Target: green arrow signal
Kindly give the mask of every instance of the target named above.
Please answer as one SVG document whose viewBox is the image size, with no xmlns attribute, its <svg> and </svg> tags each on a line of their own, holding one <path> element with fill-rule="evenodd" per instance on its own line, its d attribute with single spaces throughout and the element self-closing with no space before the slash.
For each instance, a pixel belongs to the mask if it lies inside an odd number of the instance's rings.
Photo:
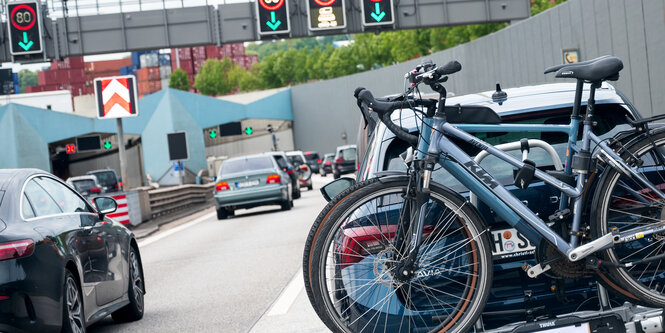
<svg viewBox="0 0 665 333">
<path fill-rule="evenodd" d="M 266 22 L 266 25 L 274 31 L 275 30 L 281 25 L 281 21 L 280 20 L 276 20 L 275 12 L 273 11 L 270 12 L 271 16 L 271 20 Z"/>
<path fill-rule="evenodd" d="M 23 41 L 19 41 L 18 44 L 18 45 L 26 51 L 27 51 L 33 46 L 34 42 L 29 40 L 27 32 L 23 32 Z"/>
<path fill-rule="evenodd" d="M 209 137 L 213 139 L 217 137 L 217 132 L 215 130 L 211 130 L 209 133 Z"/>
<path fill-rule="evenodd" d="M 385 17 L 386 13 L 382 11 L 381 10 L 380 5 L 379 3 L 375 3 L 375 12 L 371 12 L 370 15 L 373 18 L 378 22 L 379 22 Z"/>
<path fill-rule="evenodd" d="M 253 128 L 248 126 L 248 127 L 245 128 L 245 131 L 246 135 L 252 135 L 253 133 Z"/>
<path fill-rule="evenodd" d="M 111 149 L 112 145 L 110 141 L 106 140 L 108 141 L 105 141 L 104 146 L 104 148 L 108 150 Z"/>
</svg>

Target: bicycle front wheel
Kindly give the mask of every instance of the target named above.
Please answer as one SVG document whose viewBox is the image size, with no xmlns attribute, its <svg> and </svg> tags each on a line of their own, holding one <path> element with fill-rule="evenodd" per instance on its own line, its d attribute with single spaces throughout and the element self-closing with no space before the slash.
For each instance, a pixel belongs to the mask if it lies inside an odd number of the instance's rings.
<svg viewBox="0 0 665 333">
<path fill-rule="evenodd" d="M 601 177 L 592 205 L 592 230 L 594 239 L 614 230 L 627 234 L 638 234 L 642 231 L 665 225 L 665 201 L 657 196 L 651 189 L 635 179 L 624 175 L 615 169 L 608 169 Z M 648 306 L 665 307 L 665 232 L 643 237 L 639 237 L 634 241 L 611 248 L 602 252 L 603 259 L 613 264 L 603 267 L 610 281 L 605 281 L 610 288 L 630 301 Z M 665 191 L 665 166 L 662 162 L 665 158 L 665 133 L 654 134 L 651 139 L 645 138 L 629 146 L 623 157 L 632 169 L 647 179 L 661 191 Z"/>
<path fill-rule="evenodd" d="M 431 198 L 425 207 L 425 222 L 422 244 L 418 252 L 413 273 L 401 277 L 399 266 L 404 257 L 394 245 L 400 218 L 411 215 L 403 197 L 408 185 L 408 177 L 391 177 L 391 181 L 375 179 L 365 182 L 336 205 L 318 227 L 309 265 L 313 304 L 330 329 L 345 332 L 468 332 L 481 313 L 488 297 L 492 278 L 491 254 L 489 236 L 477 211 L 459 195 L 439 185 L 431 184 Z"/>
</svg>

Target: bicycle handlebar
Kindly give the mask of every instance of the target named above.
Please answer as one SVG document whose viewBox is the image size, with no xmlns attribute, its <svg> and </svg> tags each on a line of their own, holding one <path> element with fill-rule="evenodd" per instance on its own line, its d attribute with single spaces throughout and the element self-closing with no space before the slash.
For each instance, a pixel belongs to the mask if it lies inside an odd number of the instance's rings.
<svg viewBox="0 0 665 333">
<path fill-rule="evenodd" d="M 446 65 L 436 68 L 435 71 L 438 75 L 447 75 L 455 73 L 461 70 L 462 66 L 461 65 L 458 61 L 454 60 L 449 62 Z"/>
</svg>

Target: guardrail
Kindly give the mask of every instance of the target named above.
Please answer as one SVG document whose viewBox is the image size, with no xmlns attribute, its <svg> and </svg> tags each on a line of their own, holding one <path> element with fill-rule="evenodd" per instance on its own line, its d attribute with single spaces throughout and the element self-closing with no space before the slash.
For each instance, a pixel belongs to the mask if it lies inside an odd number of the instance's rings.
<svg viewBox="0 0 665 333">
<path fill-rule="evenodd" d="M 170 214 L 176 211 L 182 210 L 192 205 L 212 203 L 213 197 L 213 191 L 215 183 L 200 185 L 184 185 L 155 189 L 148 191 L 151 214 L 152 219 L 161 216 Z"/>
</svg>

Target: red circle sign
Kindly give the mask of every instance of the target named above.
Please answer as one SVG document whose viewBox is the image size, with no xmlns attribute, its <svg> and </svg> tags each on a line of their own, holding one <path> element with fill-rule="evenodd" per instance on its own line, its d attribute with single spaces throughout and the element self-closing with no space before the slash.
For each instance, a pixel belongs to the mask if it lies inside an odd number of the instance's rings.
<svg viewBox="0 0 665 333">
<path fill-rule="evenodd" d="M 35 12 L 32 7 L 29 6 L 25 4 L 20 4 L 13 9 L 10 16 L 12 25 L 17 29 L 24 31 L 26 31 L 32 28 L 35 24 L 36 20 L 36 16 Z M 16 18 L 15 16 L 16 12 L 20 9 L 27 9 L 30 13 L 32 18 L 31 19 L 30 23 L 26 26 L 22 26 L 15 20 Z"/>
<path fill-rule="evenodd" d="M 279 9 L 284 4 L 285 0 L 258 0 L 258 1 L 261 6 L 262 7 L 267 10 L 272 11 Z M 267 3 L 270 2 L 275 3 L 271 5 Z"/>
<path fill-rule="evenodd" d="M 329 1 L 323 0 L 314 0 L 314 2 L 320 6 L 325 7 L 330 6 L 337 0 L 327 0 Z"/>
</svg>

